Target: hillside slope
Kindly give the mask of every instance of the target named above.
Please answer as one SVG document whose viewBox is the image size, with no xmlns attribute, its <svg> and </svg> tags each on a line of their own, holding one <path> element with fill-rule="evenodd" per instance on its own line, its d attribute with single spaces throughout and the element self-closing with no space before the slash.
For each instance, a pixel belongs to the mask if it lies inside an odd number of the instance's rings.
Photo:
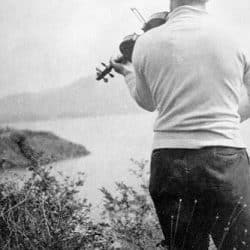
<svg viewBox="0 0 250 250">
<path fill-rule="evenodd" d="M 27 167 L 35 164 L 44 165 L 54 162 L 88 155 L 89 153 L 84 146 L 72 143 L 53 134 L 49 132 L 35 132 L 27 130 L 19 130 L 7 128 L 8 129 L 0 129 L 0 168 L 19 167 Z"/>
<path fill-rule="evenodd" d="M 88 78 L 83 78 L 67 86 L 39 93 L 28 93 L 4 97 L 5 98 L 0 99 L 0 122 L 9 122 L 29 120 L 36 120 L 51 119 L 69 117 L 94 116 L 99 115 L 122 114 L 140 112 L 140 110 L 130 96 L 127 87 L 121 78 L 117 77 L 107 84 L 101 82 L 97 82 L 93 77 L 86 77 Z"/>
</svg>

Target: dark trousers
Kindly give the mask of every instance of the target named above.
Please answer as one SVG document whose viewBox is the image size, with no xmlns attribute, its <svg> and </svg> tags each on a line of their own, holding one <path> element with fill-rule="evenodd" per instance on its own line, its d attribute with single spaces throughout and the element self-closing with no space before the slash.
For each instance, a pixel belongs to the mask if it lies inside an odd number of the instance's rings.
<svg viewBox="0 0 250 250">
<path fill-rule="evenodd" d="M 187 250 L 192 249 L 208 249 L 210 236 L 212 237 L 218 250 L 245 249 L 250 249 L 250 163 L 246 150 L 242 149 L 225 147 L 209 147 L 200 149 L 157 149 L 153 151 L 151 161 L 151 173 L 149 190 L 154 203 L 161 227 L 165 237 L 165 241 L 169 249 L 183 249 Z"/>
</svg>

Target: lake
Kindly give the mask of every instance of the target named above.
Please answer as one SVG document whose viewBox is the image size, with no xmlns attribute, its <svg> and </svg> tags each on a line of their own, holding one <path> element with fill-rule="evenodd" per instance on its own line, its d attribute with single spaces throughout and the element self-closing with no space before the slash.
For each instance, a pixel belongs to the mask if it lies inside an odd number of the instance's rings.
<svg viewBox="0 0 250 250">
<path fill-rule="evenodd" d="M 7 125 L 20 129 L 43 130 L 50 131 L 73 142 L 79 143 L 85 146 L 91 153 L 89 156 L 73 160 L 66 161 L 54 164 L 55 171 L 60 171 L 65 175 L 76 177 L 79 171 L 86 173 L 86 183 L 82 192 L 96 207 L 101 199 L 100 187 L 104 186 L 113 190 L 115 181 L 124 181 L 130 184 L 134 184 L 134 180 L 129 173 L 128 169 L 134 166 L 130 159 L 133 158 L 137 160 L 148 159 L 151 151 L 153 121 L 155 114 L 143 114 L 121 115 L 83 118 L 33 122 L 16 123 Z M 14 170 L 20 175 L 25 174 L 23 170 Z"/>
<path fill-rule="evenodd" d="M 128 169 L 134 167 L 130 159 L 142 160 L 144 159 L 149 160 L 150 156 L 152 139 L 153 134 L 152 130 L 155 114 L 147 113 L 141 114 L 118 115 L 108 116 L 70 119 L 47 121 L 17 123 L 7 125 L 20 129 L 43 130 L 51 131 L 60 136 L 74 142 L 84 145 L 91 153 L 89 156 L 73 160 L 61 162 L 54 165 L 55 171 L 60 171 L 65 175 L 73 177 L 77 177 L 78 172 L 86 172 L 86 181 L 84 189 L 80 191 L 97 209 L 101 201 L 101 194 L 99 189 L 103 186 L 113 191 L 115 181 L 124 181 L 129 184 L 136 185 L 136 181 L 129 173 Z M 242 124 L 242 134 L 249 149 L 250 149 L 250 122 L 246 122 Z M 25 174 L 25 170 L 15 170 L 20 176 Z"/>
</svg>

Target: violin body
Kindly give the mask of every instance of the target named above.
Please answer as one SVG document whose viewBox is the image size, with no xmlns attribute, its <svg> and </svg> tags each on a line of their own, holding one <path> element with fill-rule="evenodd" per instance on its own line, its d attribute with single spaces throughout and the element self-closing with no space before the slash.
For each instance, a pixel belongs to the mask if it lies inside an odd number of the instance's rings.
<svg viewBox="0 0 250 250">
<path fill-rule="evenodd" d="M 143 31 L 146 32 L 152 29 L 160 26 L 166 23 L 168 16 L 169 12 L 165 11 L 163 12 L 159 12 L 152 15 L 149 19 L 144 25 L 142 28 Z"/>
<path fill-rule="evenodd" d="M 133 33 L 133 34 L 126 36 L 121 43 L 119 47 L 122 57 L 119 58 L 119 62 L 125 62 L 127 61 L 132 62 L 132 57 L 135 44 L 140 35 Z M 163 11 L 165 12 L 162 12 L 156 13 L 151 16 L 147 22 L 145 22 L 143 27 L 142 28 L 143 31 L 146 32 L 152 29 L 160 26 L 166 23 L 169 12 Z M 111 72 L 113 68 L 111 64 L 107 65 L 104 63 L 101 64 L 106 68 L 104 70 L 96 69 L 97 71 L 97 75 L 96 80 L 103 80 L 108 83 L 108 79 L 105 77 L 108 75 L 112 77 L 114 77 L 114 76 Z"/>
<path fill-rule="evenodd" d="M 123 56 L 125 60 L 125 61 L 129 61 L 132 62 L 132 56 L 134 47 L 137 39 L 138 39 L 139 35 L 135 33 L 134 34 L 127 36 L 124 38 L 119 47 L 120 51 Z"/>
</svg>

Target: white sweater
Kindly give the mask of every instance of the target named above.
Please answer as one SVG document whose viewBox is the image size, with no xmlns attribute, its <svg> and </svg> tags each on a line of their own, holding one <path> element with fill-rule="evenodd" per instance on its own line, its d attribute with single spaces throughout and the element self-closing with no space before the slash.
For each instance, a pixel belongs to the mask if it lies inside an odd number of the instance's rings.
<svg viewBox="0 0 250 250">
<path fill-rule="evenodd" d="M 236 42 L 210 18 L 206 11 L 189 6 L 183 6 L 174 10 L 170 15 L 167 23 L 142 35 L 136 43 L 133 56 L 133 62 L 135 73 L 131 72 L 125 78 L 132 96 L 141 107 L 149 111 L 158 110 L 158 116 L 155 122 L 153 148 L 198 148 L 210 146 L 216 146 L 245 147 L 241 137 L 239 128 L 240 120 L 239 110 L 240 91 L 244 82 L 250 92 L 250 63 Z"/>
</svg>

